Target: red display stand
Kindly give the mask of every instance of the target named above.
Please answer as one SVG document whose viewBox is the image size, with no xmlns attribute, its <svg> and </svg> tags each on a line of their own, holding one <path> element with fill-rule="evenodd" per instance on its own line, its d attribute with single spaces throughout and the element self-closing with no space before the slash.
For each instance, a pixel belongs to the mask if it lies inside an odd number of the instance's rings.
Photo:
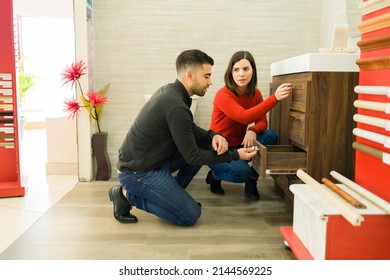
<svg viewBox="0 0 390 280">
<path fill-rule="evenodd" d="M 287 242 L 286 247 L 287 245 L 289 249 L 291 249 L 296 258 L 300 260 L 312 260 L 314 259 L 310 253 L 306 248 L 297 235 L 293 232 L 293 227 L 289 226 L 283 226 L 285 227 L 280 227 L 280 231 L 286 242 Z"/>
<path fill-rule="evenodd" d="M 362 186 L 389 202 L 390 202 L 390 165 L 383 163 L 382 160 L 360 151 L 356 151 L 355 182 Z M 370 69 L 361 69 L 359 76 L 359 86 L 385 86 L 390 87 L 390 68 L 387 66 Z M 381 48 L 367 51 L 361 51 L 361 58 L 366 59 L 374 59 L 380 57 L 390 56 L 390 49 L 388 45 Z M 361 38 L 363 42 L 369 40 L 376 38 L 382 38 L 387 35 L 390 35 L 390 26 L 369 32 L 362 33 Z M 390 98 L 384 95 L 379 95 L 359 94 L 358 99 L 364 101 L 390 103 Z M 380 118 L 386 120 L 390 120 L 390 114 L 383 112 L 359 108 L 358 113 L 362 115 Z M 358 122 L 356 127 L 366 130 L 381 134 L 390 138 L 390 131 L 382 128 Z M 378 143 L 359 137 L 355 140 L 360 143 L 390 154 L 390 149 Z M 390 7 L 388 7 L 366 15 L 361 18 L 363 23 L 390 13 Z"/>
<path fill-rule="evenodd" d="M 365 215 L 365 220 L 361 226 L 355 227 L 351 225 L 340 215 L 330 215 L 327 222 L 325 240 L 325 260 L 388 260 L 390 257 L 390 243 L 388 239 L 390 230 L 390 217 L 382 215 Z M 309 260 L 314 259 L 310 252 L 295 232 L 292 227 L 281 227 L 280 231 L 285 240 L 297 259 L 302 260 Z"/>
<path fill-rule="evenodd" d="M 0 6 L 0 197 L 24 196 L 26 190 L 21 186 L 19 157 L 18 128 L 17 90 L 14 31 L 13 10 L 13 5 L 12 0 L 2 0 Z"/>
<path fill-rule="evenodd" d="M 298 211 L 295 211 L 296 196 L 294 193 L 294 227 L 281 227 L 280 230 L 289 247 L 298 259 L 321 259 L 332 260 L 349 259 L 372 260 L 388 260 L 390 256 L 390 217 L 388 209 L 382 214 L 375 215 L 363 214 L 364 220 L 360 226 L 351 226 L 347 220 L 339 214 L 327 215 L 326 221 L 318 226 L 319 230 L 312 230 L 316 222 L 304 219 L 314 213 L 319 213 L 318 210 L 304 202 L 298 201 Z M 390 88 L 390 26 L 389 22 L 390 6 L 383 0 L 383 7 L 376 6 L 368 1 L 362 1 L 368 3 L 358 6 L 362 11 L 362 21 L 358 26 L 361 31 L 361 41 L 357 43 L 361 50 L 360 59 L 356 62 L 360 69 L 359 74 L 359 88 L 367 91 L 358 90 L 358 100 L 382 105 L 390 103 L 390 94 L 377 89 Z M 390 164 L 385 155 L 390 155 L 390 147 L 367 137 L 356 136 L 356 142 L 353 146 L 356 150 L 355 173 L 355 180 L 357 184 L 386 202 L 390 202 Z M 356 118 L 356 128 L 388 138 L 390 134 L 390 127 L 381 127 L 376 124 L 362 121 L 362 118 Z M 357 112 L 359 116 L 372 118 L 373 117 L 386 122 L 390 121 L 390 113 L 367 107 L 366 108 L 358 107 Z M 322 233 L 316 242 L 311 241 L 318 235 L 318 231 Z M 318 251 L 326 253 L 321 255 Z M 305 199 L 309 196 L 302 195 Z M 323 250 L 317 250 L 320 246 Z M 310 209 L 315 209 L 312 213 Z"/>
</svg>

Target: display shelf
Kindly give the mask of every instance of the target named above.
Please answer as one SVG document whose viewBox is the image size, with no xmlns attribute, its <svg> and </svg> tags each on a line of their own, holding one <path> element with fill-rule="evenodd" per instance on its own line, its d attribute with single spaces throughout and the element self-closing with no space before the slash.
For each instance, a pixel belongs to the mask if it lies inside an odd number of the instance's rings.
<svg viewBox="0 0 390 280">
<path fill-rule="evenodd" d="M 294 223 L 292 227 L 281 227 L 280 231 L 291 249 L 298 259 L 307 259 L 307 252 L 315 259 L 338 260 L 344 259 L 353 260 L 390 260 L 390 217 L 389 213 L 390 191 L 389 185 L 390 165 L 372 154 L 357 149 L 353 152 L 356 162 L 345 161 L 355 168 L 353 176 L 347 172 L 334 168 L 363 189 L 387 203 L 381 212 L 368 202 L 364 200 L 367 210 L 359 210 L 365 219 L 360 226 L 351 225 L 342 215 L 325 209 L 319 204 L 324 204 L 324 199 L 314 199 L 308 201 L 312 196 L 306 192 L 311 189 L 306 186 L 297 187 L 294 193 Z M 390 85 L 390 64 L 381 62 L 388 60 L 390 56 L 390 51 L 387 44 L 390 34 L 389 23 L 390 7 L 387 1 L 374 0 L 370 1 L 362 0 L 363 4 L 358 6 L 362 13 L 362 21 L 358 26 L 361 32 L 361 40 L 358 45 L 361 53 L 355 63 L 358 68 L 359 81 L 355 90 L 355 94 L 359 103 L 381 105 L 389 103 L 389 95 L 382 89 L 387 89 Z M 356 142 L 379 151 L 384 154 L 390 153 L 389 147 L 362 136 L 369 135 L 378 135 L 383 139 L 390 137 L 390 133 L 387 127 L 379 127 L 353 119 L 355 122 L 353 126 L 366 133 L 362 135 L 356 135 Z M 382 119 L 387 122 L 390 118 L 387 112 L 356 106 L 358 114 L 367 117 L 373 117 Z M 340 153 L 326 145 L 328 158 L 333 154 L 339 156 Z M 317 168 L 313 170 L 308 170 L 308 174 L 315 178 Z M 350 127 L 343 127 L 342 135 L 350 132 Z M 368 12 L 361 8 L 369 6 L 376 6 Z M 348 141 L 348 145 L 343 146 L 350 148 L 355 141 Z M 321 172 L 321 176 L 327 176 L 329 172 Z M 348 102 L 348 108 L 352 108 L 352 102 Z M 363 199 L 356 194 L 353 196 Z M 344 162 L 344 160 L 337 160 L 337 162 Z"/>
<path fill-rule="evenodd" d="M 357 135 L 356 140 L 355 148 L 362 147 L 371 147 L 375 154 L 367 153 L 360 149 L 356 149 L 355 182 L 379 196 L 390 203 L 390 190 L 389 186 L 390 174 L 390 166 L 387 161 L 387 156 L 390 152 L 390 148 L 381 144 Z M 363 61 L 374 62 L 369 68 L 361 67 L 359 75 L 359 85 L 356 89 L 356 94 L 359 102 L 375 102 L 375 104 L 386 104 L 390 102 L 390 96 L 386 93 L 390 85 L 390 64 L 378 64 L 374 63 L 384 57 L 390 58 L 390 48 L 385 44 L 379 44 L 374 50 L 370 49 L 369 50 L 361 49 L 361 58 Z M 385 18 L 389 24 L 390 16 L 390 6 L 387 4 L 374 12 L 367 14 L 363 14 L 360 26 L 371 26 L 376 28 L 371 32 L 365 32 L 365 29 L 360 28 L 361 34 L 361 44 L 380 41 L 390 36 L 390 29 L 388 23 L 385 27 L 373 23 L 379 23 Z M 358 114 L 356 118 L 356 127 L 362 130 L 378 134 L 384 137 L 390 137 L 390 132 L 387 127 L 382 125 L 382 123 L 390 123 L 390 115 L 384 111 L 379 111 L 368 108 L 358 108 Z M 384 160 L 373 155 L 377 154 L 386 155 Z M 364 1 L 366 6 L 375 1 Z M 378 120 L 381 125 L 378 127 Z M 369 124 L 366 120 L 370 120 Z"/>
<path fill-rule="evenodd" d="M 21 186 L 19 154 L 18 97 L 16 63 L 16 53 L 15 49 L 18 45 L 15 39 L 15 30 L 13 12 L 13 1 L 9 0 L 4 0 L 0 12 L 0 104 L 0 171 L 0 197 L 24 196 L 26 190 Z"/>
<path fill-rule="evenodd" d="M 294 195 L 294 204 L 293 231 L 314 259 L 319 260 L 331 260 L 386 259 L 390 259 L 390 243 L 388 239 L 390 235 L 390 217 L 388 209 L 390 205 L 379 197 L 372 193 L 362 193 L 361 187 L 349 186 L 342 184 L 337 184 L 336 186 L 360 202 L 366 207 L 358 208 L 351 205 L 323 184 L 318 183 L 318 187 L 313 181 L 308 184 L 294 184 L 289 187 Z M 356 222 L 358 217 L 360 217 L 360 222 Z"/>
<path fill-rule="evenodd" d="M 9 197 L 24 196 L 25 194 L 25 190 L 22 186 L 21 188 L 19 181 L 10 182 L 12 181 L 8 182 L 1 182 L 0 185 L 0 197 Z"/>
</svg>

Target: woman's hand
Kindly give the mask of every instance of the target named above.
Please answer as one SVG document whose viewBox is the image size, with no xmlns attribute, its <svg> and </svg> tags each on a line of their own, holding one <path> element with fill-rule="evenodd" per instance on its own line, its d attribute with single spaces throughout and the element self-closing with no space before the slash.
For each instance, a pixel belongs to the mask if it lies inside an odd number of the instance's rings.
<svg viewBox="0 0 390 280">
<path fill-rule="evenodd" d="M 291 83 L 283 83 L 277 88 L 274 94 L 277 100 L 280 101 L 285 98 L 289 96 L 292 91 L 293 87 Z"/>
<path fill-rule="evenodd" d="M 255 141 L 257 136 L 255 132 L 248 129 L 245 135 L 242 143 L 241 144 L 246 148 L 254 146 Z"/>
</svg>

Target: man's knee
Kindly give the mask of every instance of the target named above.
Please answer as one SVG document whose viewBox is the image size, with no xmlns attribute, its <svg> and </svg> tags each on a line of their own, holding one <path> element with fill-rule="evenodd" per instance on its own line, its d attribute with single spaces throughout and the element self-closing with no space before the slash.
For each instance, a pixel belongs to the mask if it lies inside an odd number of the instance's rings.
<svg viewBox="0 0 390 280">
<path fill-rule="evenodd" d="M 181 221 L 180 226 L 187 227 L 195 225 L 201 215 L 201 207 L 199 203 L 197 203 L 196 207 L 195 207 L 188 213 L 186 218 Z"/>
</svg>

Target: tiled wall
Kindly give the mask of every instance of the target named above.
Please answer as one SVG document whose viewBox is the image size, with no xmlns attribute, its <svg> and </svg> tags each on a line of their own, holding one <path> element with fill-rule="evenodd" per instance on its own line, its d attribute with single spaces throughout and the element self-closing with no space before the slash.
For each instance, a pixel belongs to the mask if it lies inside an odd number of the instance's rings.
<svg viewBox="0 0 390 280">
<path fill-rule="evenodd" d="M 107 94 L 109 101 L 104 108 L 102 119 L 102 130 L 109 132 L 108 151 L 114 170 L 117 159 L 117 151 L 129 127 L 132 123 L 144 102 L 144 95 L 154 93 L 157 88 L 164 84 L 174 81 L 176 75 L 174 62 L 177 56 L 184 49 L 199 48 L 214 58 L 213 79 L 214 84 L 210 87 L 205 97 L 199 99 L 195 119 L 200 126 L 208 129 L 214 93 L 223 85 L 223 75 L 230 56 L 237 50 L 248 50 L 254 55 L 258 68 L 259 86 L 264 96 L 268 96 L 270 78 L 270 63 L 309 52 L 317 52 L 320 46 L 321 8 L 322 0 L 295 1 L 287 0 L 272 1 L 248 0 L 213 0 L 181 1 L 167 0 L 163 1 L 151 0 L 145 1 L 93 0 L 93 33 L 94 73 L 95 87 L 98 88 L 107 82 L 112 83 Z M 116 177 L 115 171 L 112 177 Z"/>
</svg>

